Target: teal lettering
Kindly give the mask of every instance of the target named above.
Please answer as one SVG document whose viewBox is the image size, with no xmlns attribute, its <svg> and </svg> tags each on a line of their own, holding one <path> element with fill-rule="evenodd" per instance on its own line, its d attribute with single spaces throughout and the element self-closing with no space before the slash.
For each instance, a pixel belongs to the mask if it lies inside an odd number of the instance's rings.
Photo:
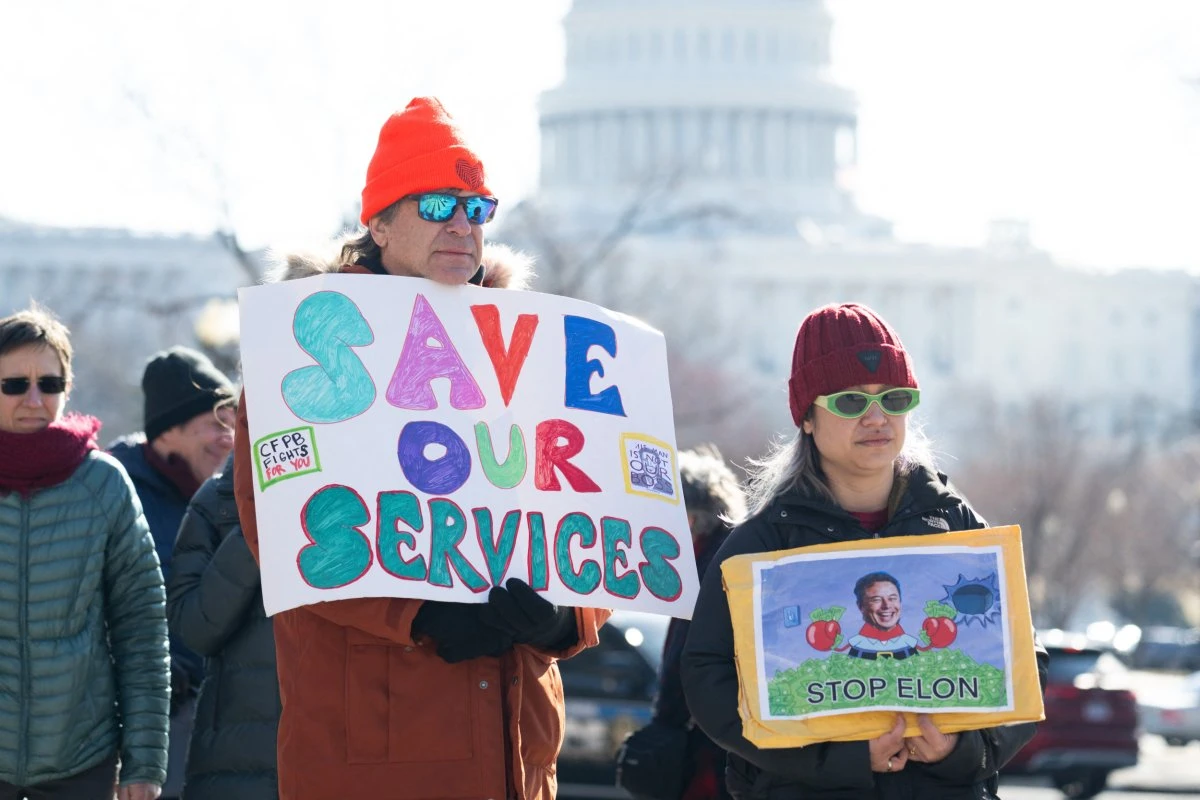
<svg viewBox="0 0 1200 800">
<path fill-rule="evenodd" d="M 562 518 L 557 529 L 555 547 L 556 565 L 560 578 L 566 587 L 579 594 L 586 595 L 594 591 L 601 582 L 601 569 L 593 559 L 585 559 L 576 573 L 572 562 L 570 548 L 572 537 L 578 536 L 583 547 L 587 548 L 594 546 L 597 536 L 594 524 L 588 516 L 580 512 L 571 512 Z"/>
<path fill-rule="evenodd" d="M 420 555 L 406 561 L 400 556 L 399 546 L 414 549 L 416 545 L 414 533 L 400 528 L 398 523 L 402 523 L 413 531 L 422 531 L 423 520 L 419 502 L 413 493 L 405 491 L 391 491 L 378 494 L 378 526 L 377 545 L 380 564 L 389 574 L 402 579 L 424 581 L 429 574 L 424 556 Z"/>
<path fill-rule="evenodd" d="M 508 511 L 505 515 L 502 524 L 500 542 L 496 543 L 493 537 L 492 513 L 487 508 L 480 508 L 473 511 L 477 533 L 487 565 L 489 575 L 493 586 L 502 584 L 513 554 L 521 514 L 519 510 Z"/>
<path fill-rule="evenodd" d="M 682 581 L 678 573 L 670 562 L 680 555 L 680 545 L 670 533 L 658 527 L 647 527 L 641 533 L 639 540 L 644 562 L 639 569 L 643 583 L 652 595 L 660 599 L 670 601 L 679 597 L 682 592 Z"/>
<path fill-rule="evenodd" d="M 640 582 L 635 572 L 629 569 L 626 553 L 618 545 L 624 545 L 627 549 L 633 539 L 629 522 L 625 520 L 605 517 L 601 521 L 604 561 L 604 588 L 612 595 L 629 599 L 637 596 L 640 590 Z M 625 570 L 622 575 L 617 575 L 616 566 L 618 562 Z"/>
<path fill-rule="evenodd" d="M 310 543 L 301 549 L 298 558 L 299 571 L 306 582 L 318 589 L 330 589 L 345 586 L 361 578 L 371 566 L 372 556 L 369 540 L 359 528 L 370 521 L 369 510 L 357 493 L 348 487 L 340 485 L 325 486 L 313 494 L 302 509 L 301 524 Z"/>
<path fill-rule="evenodd" d="M 528 563 L 531 587 L 540 590 L 546 589 L 548 585 L 548 571 L 545 527 L 543 515 L 539 512 L 528 512 L 527 517 L 527 523 L 529 530 L 529 554 Z"/>
<path fill-rule="evenodd" d="M 298 368 L 284 376 L 281 388 L 284 402 L 297 417 L 311 423 L 337 423 L 364 413 L 375 401 L 376 389 L 368 371 L 352 348 L 371 344 L 374 340 L 370 327 L 355 303 L 339 292 L 322 291 L 305 298 L 296 309 L 293 325 L 293 334 L 299 346 L 316 361 L 317 365 Z"/>
<path fill-rule="evenodd" d="M 453 585 L 450 573 L 451 567 L 462 582 L 473 592 L 481 592 L 489 586 L 487 582 L 457 549 L 466 534 L 466 518 L 456 504 L 449 500 L 437 498 L 429 501 L 432 536 L 429 582 L 434 585 L 448 587 Z"/>
</svg>

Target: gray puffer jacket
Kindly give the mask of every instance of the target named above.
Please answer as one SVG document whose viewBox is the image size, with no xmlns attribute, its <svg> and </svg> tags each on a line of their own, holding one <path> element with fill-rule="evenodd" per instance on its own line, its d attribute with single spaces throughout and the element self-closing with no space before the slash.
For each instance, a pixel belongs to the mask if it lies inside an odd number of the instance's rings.
<svg viewBox="0 0 1200 800">
<path fill-rule="evenodd" d="M 153 541 L 127 474 L 111 456 L 92 450 L 68 480 L 25 496 L 15 492 L 0 493 L 0 780 L 20 787 L 78 774 L 119 751 L 122 785 L 139 781 L 162 785 L 166 773 L 169 690 L 168 652 L 164 586 Z"/>
<path fill-rule="evenodd" d="M 185 515 L 174 550 L 172 574 L 168 586 L 168 614 L 172 633 L 192 650 L 205 656 L 205 675 L 198 697 L 196 719 L 189 746 L 183 797 L 187 800 L 260 800 L 277 797 L 276 743 L 280 706 L 272 622 L 264 613 L 259 569 L 243 537 L 233 492 L 232 455 L 221 473 L 208 480 L 195 495 Z"/>
</svg>

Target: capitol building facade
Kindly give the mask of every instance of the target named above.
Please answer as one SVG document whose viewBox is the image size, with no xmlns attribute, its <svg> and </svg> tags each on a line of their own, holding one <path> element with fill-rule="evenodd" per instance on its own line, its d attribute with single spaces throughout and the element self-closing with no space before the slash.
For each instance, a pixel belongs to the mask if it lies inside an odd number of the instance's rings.
<svg viewBox="0 0 1200 800">
<path fill-rule="evenodd" d="M 665 331 L 671 352 L 691 357 L 696 378 L 675 394 L 677 410 L 694 401 L 708 379 L 740 384 L 735 412 L 782 432 L 791 428 L 784 391 L 795 329 L 807 311 L 827 302 L 860 300 L 877 309 L 894 325 L 913 354 L 924 392 L 920 416 L 948 451 L 966 455 L 984 413 L 1000 429 L 1036 399 L 1059 404 L 1085 429 L 1100 436 L 1177 434 L 1195 421 L 1200 383 L 1197 282 L 1185 272 L 1141 269 L 1104 273 L 1068 269 L 1034 246 L 1022 221 L 997 221 L 986 247 L 947 248 L 897 241 L 887 220 L 860 212 L 844 177 L 855 166 L 858 119 L 854 93 L 829 79 L 832 18 L 822 0 L 575 0 L 565 20 L 566 62 L 563 81 L 540 97 L 541 163 L 537 193 L 504 216 L 488 234 L 533 251 L 539 260 L 540 289 L 578 295 L 644 317 Z M 250 279 L 217 239 L 44 228 L 0 221 L 0 313 L 8 313 L 37 298 L 73 324 L 84 373 L 72 405 L 112 416 L 104 406 L 88 408 L 88 394 L 105 382 L 127 399 L 121 413 L 134 424 L 141 364 L 154 350 L 176 343 L 196 343 L 196 323 L 208 302 L 229 298 Z M 690 427 L 680 415 L 680 444 L 704 440 L 711 414 Z"/>
<path fill-rule="evenodd" d="M 820 2 L 704 2 L 682 3 L 577 0 L 566 20 L 567 58 L 565 82 L 544 95 L 541 110 L 541 196 L 591 203 L 599 196 L 620 203 L 620 186 L 643 186 L 654 180 L 684 179 L 694 202 L 725 202 L 732 193 L 761 193 L 768 202 L 755 209 L 759 224 L 790 227 L 796 214 L 824 221 L 847 221 L 853 201 L 837 184 L 838 170 L 852 163 L 856 120 L 853 94 L 823 79 L 828 62 L 831 21 Z"/>
<path fill-rule="evenodd" d="M 219 238 L 135 233 L 119 230 L 45 227 L 0 220 L 0 317 L 37 303 L 53 313 L 71 329 L 75 386 L 71 393 L 70 409 L 98 415 L 104 422 L 103 442 L 142 428 L 142 395 L 140 383 L 145 361 L 156 351 L 178 344 L 203 348 L 203 327 L 214 309 L 227 316 L 237 287 L 251 282 Z M 219 364 L 232 376 L 237 369 L 233 362 Z"/>
<path fill-rule="evenodd" d="M 887 221 L 861 213 L 842 178 L 854 166 L 857 117 L 855 96 L 829 79 L 831 18 L 822 0 L 576 0 L 565 19 L 566 77 L 540 98 L 541 166 L 539 189 L 508 228 L 517 242 L 539 252 L 539 243 L 595 241 L 606 255 L 606 292 L 592 292 L 596 302 L 624 299 L 610 287 L 648 275 L 668 276 L 632 310 L 690 345 L 699 335 L 678 320 L 701 315 L 724 342 L 725 373 L 746 382 L 757 409 L 778 431 L 790 428 L 784 392 L 795 328 L 808 310 L 831 301 L 862 301 L 877 309 L 896 327 L 918 366 L 927 428 L 959 452 L 967 449 L 985 411 L 1000 428 L 1036 399 L 1058 404 L 1082 429 L 1104 436 L 1176 432 L 1193 421 L 1197 407 L 1197 282 L 1185 272 L 1139 269 L 1102 273 L 1066 268 L 1031 243 L 1027 226 L 1019 220 L 996 220 L 986 247 L 944 248 L 897 241 Z M 560 265 L 542 259 L 543 273 Z"/>
</svg>

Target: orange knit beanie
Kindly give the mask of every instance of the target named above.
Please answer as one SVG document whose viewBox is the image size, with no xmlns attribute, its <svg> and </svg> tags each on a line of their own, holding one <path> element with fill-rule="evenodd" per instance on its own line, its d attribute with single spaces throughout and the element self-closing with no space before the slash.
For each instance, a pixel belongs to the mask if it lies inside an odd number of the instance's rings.
<svg viewBox="0 0 1200 800">
<path fill-rule="evenodd" d="M 404 111 L 392 114 L 381 129 L 376 150 L 368 166 L 366 183 L 363 189 L 361 221 L 365 225 L 375 215 L 406 195 L 447 188 L 457 188 L 467 192 L 489 195 L 482 160 L 466 145 L 461 132 L 439 100 L 431 97 L 413 98 Z"/>
</svg>

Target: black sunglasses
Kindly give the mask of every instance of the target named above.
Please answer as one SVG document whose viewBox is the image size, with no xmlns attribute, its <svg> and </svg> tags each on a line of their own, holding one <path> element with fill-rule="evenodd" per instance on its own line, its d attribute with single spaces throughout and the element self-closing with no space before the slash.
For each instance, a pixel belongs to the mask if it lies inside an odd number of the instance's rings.
<svg viewBox="0 0 1200 800">
<path fill-rule="evenodd" d="M 0 379 L 0 393 L 11 396 L 18 396 L 26 394 L 30 390 L 31 382 L 28 377 L 13 377 Z M 41 393 L 50 395 L 63 393 L 66 388 L 66 378 L 59 376 L 42 376 L 36 379 L 36 385 Z"/>
</svg>

